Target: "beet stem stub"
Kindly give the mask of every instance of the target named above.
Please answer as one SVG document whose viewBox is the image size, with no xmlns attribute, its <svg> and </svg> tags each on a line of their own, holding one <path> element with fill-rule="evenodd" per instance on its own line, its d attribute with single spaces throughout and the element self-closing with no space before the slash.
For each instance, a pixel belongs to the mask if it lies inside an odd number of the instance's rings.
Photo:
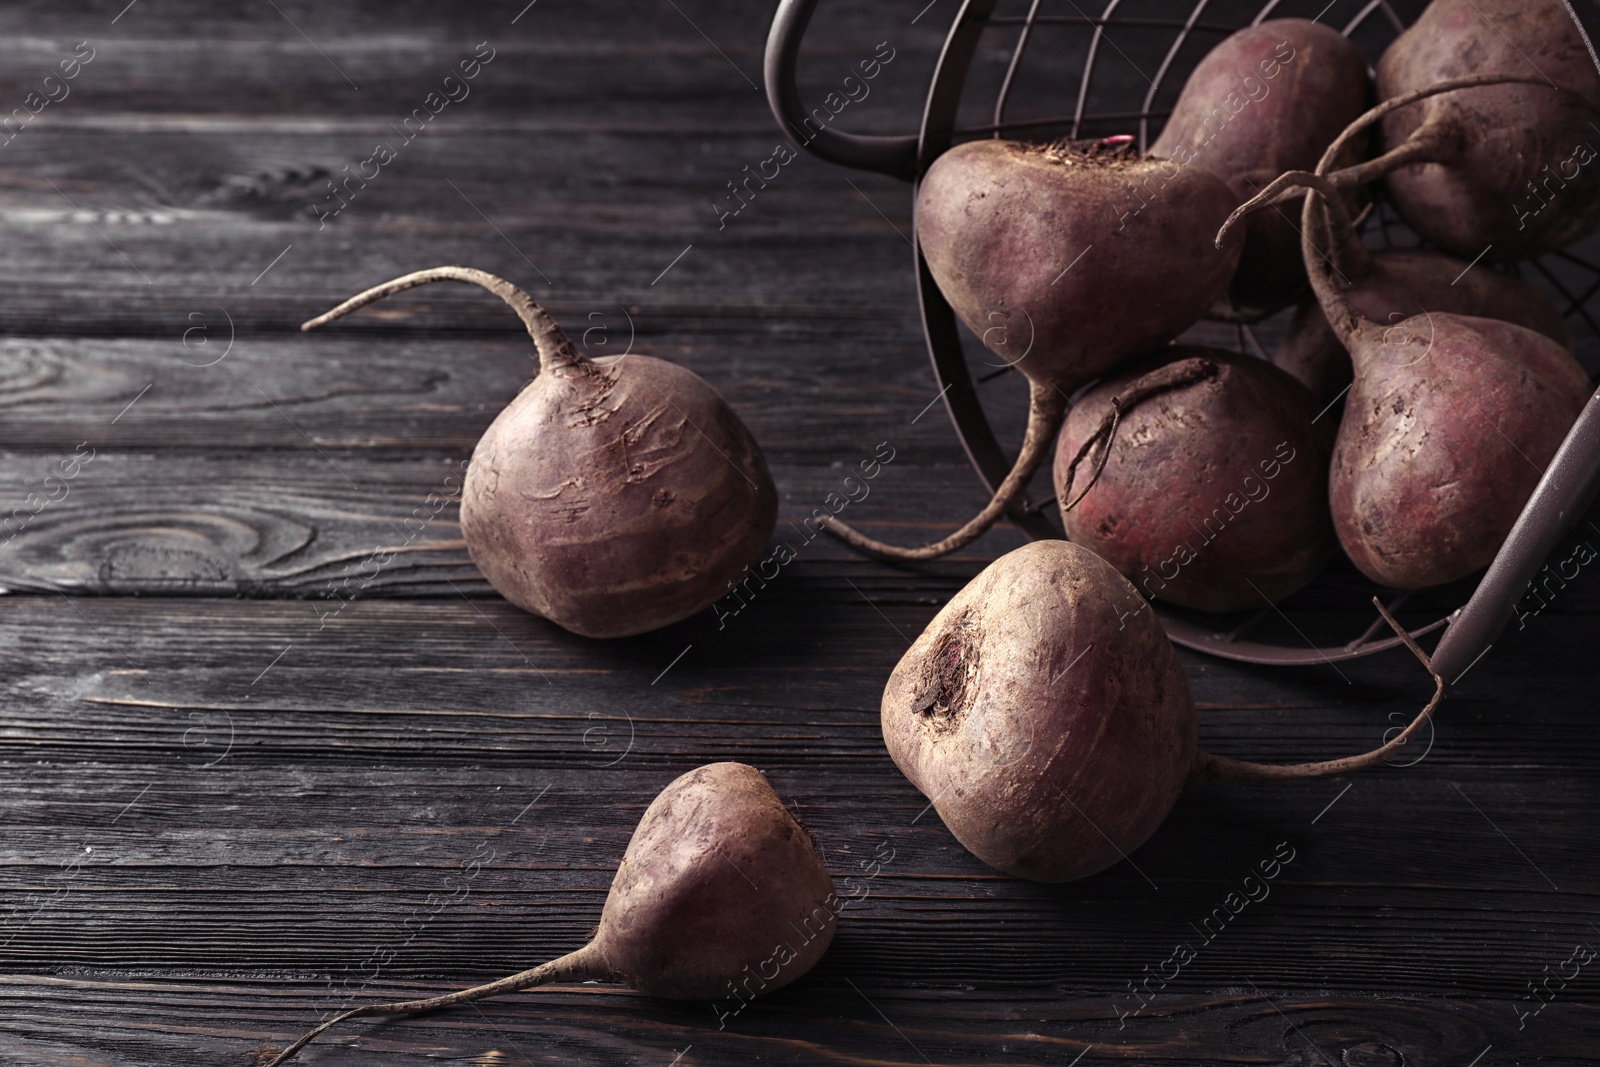
<svg viewBox="0 0 1600 1067">
<path fill-rule="evenodd" d="M 1401 641 L 1418 659 L 1434 680 L 1435 690 L 1429 702 L 1405 729 L 1381 746 L 1360 755 L 1325 761 L 1282 765 L 1236 760 L 1197 750 L 1191 781 L 1229 780 L 1238 781 L 1262 781 L 1321 778 L 1367 769 L 1383 763 L 1411 741 L 1430 720 L 1445 694 L 1445 681 L 1433 668 L 1430 658 L 1390 613 L 1378 598 L 1374 597 L 1373 604 Z"/>
<path fill-rule="evenodd" d="M 359 293 L 330 310 L 302 324 L 301 331 L 310 331 L 379 300 L 418 286 L 438 281 L 456 281 L 476 285 L 496 295 L 515 311 L 524 324 L 538 351 L 542 374 L 557 368 L 583 364 L 589 361 L 576 351 L 564 333 L 546 311 L 523 290 L 506 280 L 482 270 L 458 266 L 441 266 L 404 275 Z"/>
<path fill-rule="evenodd" d="M 869 537 L 833 516 L 825 517 L 824 528 L 849 545 L 863 552 L 893 561 L 925 561 L 935 559 L 964 547 L 985 533 L 1016 501 L 1048 454 L 1065 414 L 1068 397 L 1055 385 L 1032 382 L 1030 386 L 1031 403 L 1024 441 L 1013 467 L 982 510 L 959 529 L 940 540 L 918 547 L 898 546 Z"/>
<path fill-rule="evenodd" d="M 535 968 L 485 984 L 430 998 L 367 1005 L 342 1013 L 312 1029 L 262 1066 L 278 1067 L 322 1033 L 344 1020 L 365 1016 L 421 1013 L 557 981 L 580 982 L 606 978 L 610 975 L 593 942 L 571 953 Z"/>
</svg>

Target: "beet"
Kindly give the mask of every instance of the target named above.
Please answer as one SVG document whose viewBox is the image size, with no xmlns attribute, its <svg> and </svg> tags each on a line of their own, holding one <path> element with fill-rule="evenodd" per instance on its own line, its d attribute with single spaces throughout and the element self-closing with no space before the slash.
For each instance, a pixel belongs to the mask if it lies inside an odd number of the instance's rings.
<svg viewBox="0 0 1600 1067">
<path fill-rule="evenodd" d="M 1330 483 L 1330 504 L 1341 545 L 1360 570 L 1376 581 L 1395 588 L 1412 589 L 1448 583 L 1485 567 L 1494 557 L 1590 394 L 1589 380 L 1570 353 L 1542 334 L 1499 320 L 1444 313 L 1413 316 L 1387 329 L 1351 313 L 1351 323 L 1334 325 L 1349 345 L 1356 373 L 1335 446 Z"/>
<path fill-rule="evenodd" d="M 1600 139 L 1600 73 L 1562 0 L 1434 0 L 1411 27 L 1392 43 L 1376 67 L 1379 99 L 1394 99 L 1435 84 L 1468 75 L 1505 74 L 1532 76 L 1527 82 L 1441 95 L 1385 115 L 1382 127 L 1384 153 L 1365 175 L 1384 174 L 1388 195 L 1406 222 L 1429 243 L 1470 260 L 1489 248 L 1489 260 L 1532 258 L 1575 241 L 1600 227 L 1600 167 L 1595 161 Z"/>
<path fill-rule="evenodd" d="M 480 285 L 515 309 L 533 339 L 539 358 L 539 374 L 493 421 L 474 451 L 462 490 L 461 527 L 470 555 L 489 582 L 509 601 L 585 637 L 618 637 L 644 633 L 691 616 L 715 602 L 744 570 L 759 560 L 775 526 L 778 495 L 759 447 L 743 423 L 715 390 L 691 370 L 640 354 L 591 360 L 576 351 L 548 314 L 515 285 L 483 271 L 451 266 L 416 272 L 368 290 L 301 326 L 310 330 L 385 297 L 433 281 L 456 281 Z"/>
<path fill-rule="evenodd" d="M 1393 756 L 1424 727 L 1444 692 L 1436 674 L 1434 698 L 1412 723 L 1378 750 L 1317 764 L 1265 765 L 1219 757 L 1198 750 L 1196 709 L 1177 657 L 1152 609 L 1126 579 L 1089 549 L 1063 541 L 1039 541 L 1006 554 L 985 569 L 939 612 L 897 665 L 883 691 L 882 724 L 887 747 L 898 768 L 932 803 L 958 841 L 982 861 L 1012 875 L 1049 883 L 1077 879 L 1107 868 L 1142 845 L 1170 812 L 1187 779 L 1271 780 L 1319 777 L 1375 766 Z M 1428 658 L 1404 639 L 1426 666 Z"/>
<path fill-rule="evenodd" d="M 427 999 L 367 1005 L 343 1013 L 309 1031 L 264 1066 L 277 1067 L 321 1033 L 344 1020 L 365 1016 L 423 1012 L 554 982 L 610 981 L 659 998 L 706 1000 L 727 995 L 745 997 L 782 987 L 809 971 L 830 945 L 842 904 L 813 842 L 758 771 L 738 762 L 705 765 L 674 780 L 655 798 L 638 824 L 615 876 L 592 940 L 582 948 L 541 966 L 490 983 Z"/>
<path fill-rule="evenodd" d="M 1474 266 L 1469 262 L 1430 249 L 1397 249 L 1373 252 L 1364 247 L 1346 215 L 1341 196 L 1341 211 L 1315 211 L 1317 226 L 1303 235 L 1316 247 L 1303 246 L 1303 256 L 1314 256 L 1328 268 L 1328 279 L 1358 313 L 1377 323 L 1390 324 L 1423 311 L 1440 311 L 1502 319 L 1542 333 L 1571 351 L 1573 341 L 1559 313 L 1538 291 L 1511 276 Z M 1302 186 L 1316 182 L 1327 192 L 1362 181 L 1364 164 L 1329 173 L 1351 144 L 1363 138 L 1365 129 L 1386 115 L 1430 99 L 1465 90 L 1482 91 L 1492 86 L 1514 87 L 1526 80 L 1517 76 L 1491 75 L 1462 78 L 1391 99 L 1367 112 L 1330 144 L 1313 173 L 1293 170 L 1272 181 L 1262 192 L 1236 209 L 1223 229 L 1224 233 L 1269 205 L 1277 206 Z M 1273 361 L 1297 377 L 1325 404 L 1332 404 L 1351 381 L 1351 364 L 1343 343 L 1329 325 L 1316 300 L 1299 306 Z"/>
<path fill-rule="evenodd" d="M 1427 310 L 1388 324 L 1363 317 L 1332 279 L 1332 268 L 1313 244 L 1312 235 L 1324 229 L 1323 210 L 1332 214 L 1335 232 L 1350 232 L 1331 177 L 1296 172 L 1277 181 L 1321 191 L 1305 198 L 1303 250 L 1310 279 L 1329 324 L 1351 355 L 1354 377 L 1336 439 L 1330 476 L 1330 504 L 1340 543 L 1356 566 L 1371 579 L 1394 588 L 1415 589 L 1451 582 L 1474 572 L 1492 560 L 1590 394 L 1589 379 L 1570 352 L 1551 338 L 1522 326 L 1482 317 Z"/>
<path fill-rule="evenodd" d="M 832 518 L 828 529 L 856 548 L 889 559 L 925 561 L 953 551 L 979 537 L 1016 500 L 1046 455 L 1072 391 L 1128 358 L 1165 344 L 1197 320 L 1224 291 L 1238 261 L 1239 238 L 1219 249 L 1208 239 L 1238 200 L 1219 179 L 1202 168 L 1135 156 L 1102 145 L 1078 143 L 1030 144 L 1001 140 L 976 140 L 953 147 L 936 160 L 923 179 L 916 202 L 916 231 L 931 273 L 959 318 L 1029 379 L 1031 404 L 1024 444 L 1012 469 L 985 509 L 954 533 L 929 545 L 909 549 L 875 540 Z"/>
<path fill-rule="evenodd" d="M 1574 343 L 1561 314 L 1540 291 L 1511 275 L 1483 267 L 1470 269 L 1470 262 L 1427 249 L 1392 249 L 1367 253 L 1363 261 L 1350 256 L 1340 260 L 1341 278 L 1335 279 L 1351 306 L 1365 318 L 1381 323 L 1391 323 L 1424 310 L 1467 314 L 1512 322 L 1546 335 L 1571 351 Z M 1349 355 L 1329 324 L 1314 296 L 1298 306 L 1281 343 L 1272 354 L 1272 362 L 1296 377 L 1324 404 L 1332 403 L 1353 380 Z"/>
<path fill-rule="evenodd" d="M 1318 405 L 1305 388 L 1285 372 L 1260 359 L 1214 349 L 1178 346 L 1163 351 L 1159 368 L 1143 364 L 1100 382 L 1079 399 L 1063 425 L 1056 450 L 1054 480 L 1068 538 L 1106 560 L 1146 595 L 1198 610 L 1234 611 L 1278 601 L 1310 582 L 1334 553 L 1335 539 L 1327 507 L 1327 442 L 1316 423 Z"/>
<path fill-rule="evenodd" d="M 1167 123 L 1150 149 L 1151 156 L 1202 166 L 1226 182 L 1238 202 L 1249 198 L 1283 171 L 1312 168 L 1330 141 L 1369 106 L 1371 94 L 1365 59 L 1349 40 L 1330 27 L 1303 19 L 1275 19 L 1235 32 L 1212 49 L 1192 71 Z M 1230 289 L 1236 303 L 1273 310 L 1288 303 L 1305 284 L 1295 205 L 1253 215 L 1246 228 L 1243 252 Z"/>
</svg>

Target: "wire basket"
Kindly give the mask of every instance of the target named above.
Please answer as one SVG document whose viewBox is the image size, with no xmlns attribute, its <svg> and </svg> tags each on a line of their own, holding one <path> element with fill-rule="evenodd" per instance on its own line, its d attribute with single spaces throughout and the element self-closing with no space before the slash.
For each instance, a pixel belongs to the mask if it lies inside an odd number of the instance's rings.
<svg viewBox="0 0 1600 1067">
<path fill-rule="evenodd" d="M 1188 73 L 1209 48 L 1234 31 L 1273 17 L 1325 17 L 1373 58 L 1406 27 L 1416 5 L 1370 0 L 1356 8 L 1360 0 L 1317 0 L 1301 5 L 1289 0 L 1197 0 L 1182 14 L 1183 0 L 1107 0 L 1097 17 L 1072 0 L 987 0 L 964 0 L 938 55 L 918 133 L 894 136 L 849 134 L 831 127 L 810 131 L 795 79 L 799 50 L 817 0 L 781 0 L 769 35 L 764 67 L 769 103 L 784 131 L 807 129 L 803 147 L 825 161 L 917 182 L 936 158 L 956 142 L 980 137 L 1085 138 L 1134 133 L 1143 152 L 1159 131 Z M 1424 612 L 1432 619 L 1410 631 L 1416 637 L 1443 630 L 1433 657 L 1436 671 L 1454 683 L 1485 654 L 1506 626 L 1533 578 L 1600 489 L 1600 393 L 1595 394 L 1581 413 L 1493 562 L 1480 578 L 1429 591 L 1412 601 L 1409 614 Z M 1410 595 L 1383 590 L 1346 565 L 1331 568 L 1308 589 L 1248 616 L 1220 616 L 1167 607 L 1157 610 L 1171 639 L 1184 646 L 1233 660 L 1276 665 L 1332 664 L 1397 646 L 1370 603 L 1381 594 L 1397 612 Z M 956 316 L 935 283 L 919 247 L 914 253 L 925 338 L 947 410 L 973 466 L 992 493 L 1013 465 L 991 424 L 980 388 L 1009 368 L 973 379 Z M 1538 281 L 1562 300 L 1576 337 L 1600 338 L 1600 265 L 1564 251 L 1530 266 Z M 1035 540 L 1065 536 L 1046 514 L 1055 501 L 1022 499 L 1007 516 Z M 1563 0 L 1592 57 L 1600 37 L 1600 1 Z M 1381 200 L 1371 222 L 1391 244 L 1405 227 Z M 1265 354 L 1253 325 L 1234 326 L 1238 349 Z M 1047 46 L 1054 67 L 1024 62 Z M 1346 627 L 1342 633 L 1316 626 L 1331 613 Z M 1276 629 L 1283 640 L 1248 636 L 1265 628 Z M 987 61 L 973 66 L 981 48 L 989 47 Z M 1334 610 L 1306 612 L 1306 603 Z"/>
</svg>

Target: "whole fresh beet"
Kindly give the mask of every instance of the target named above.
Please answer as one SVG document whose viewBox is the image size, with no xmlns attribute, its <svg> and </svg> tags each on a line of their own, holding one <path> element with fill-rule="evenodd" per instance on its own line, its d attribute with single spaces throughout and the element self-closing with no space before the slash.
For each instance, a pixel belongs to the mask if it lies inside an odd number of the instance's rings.
<svg viewBox="0 0 1600 1067">
<path fill-rule="evenodd" d="M 1405 590 L 1440 585 L 1468 575 L 1491 562 L 1590 394 L 1588 378 L 1569 352 L 1542 334 L 1499 320 L 1444 313 L 1415 315 L 1387 328 L 1352 315 L 1353 323 L 1343 329 L 1356 372 L 1334 448 L 1329 500 L 1341 544 L 1359 570 L 1382 584 Z"/>
<path fill-rule="evenodd" d="M 1127 580 L 1087 548 L 1060 541 L 1038 541 L 1006 554 L 986 568 L 939 612 L 897 665 L 884 690 L 881 721 L 887 747 L 898 768 L 931 802 L 959 842 L 982 861 L 1004 872 L 1038 881 L 1061 882 L 1091 875 L 1127 857 L 1151 837 L 1190 779 L 1279 780 L 1319 777 L 1371 767 L 1391 757 L 1422 730 L 1444 693 L 1436 674 L 1434 698 L 1412 723 L 1379 748 L 1357 756 L 1306 764 L 1268 765 L 1214 756 L 1197 748 L 1197 717 L 1186 678 L 1154 612 Z M 1428 657 L 1403 637 L 1425 665 Z"/>
<path fill-rule="evenodd" d="M 1316 223 L 1302 228 L 1302 257 L 1319 263 L 1321 281 L 1363 318 L 1385 326 L 1428 310 L 1501 319 L 1543 334 L 1570 351 L 1573 341 L 1560 315 L 1538 291 L 1514 278 L 1428 248 L 1372 251 L 1364 246 L 1350 221 L 1344 195 L 1335 211 L 1321 206 L 1304 217 Z M 1476 75 L 1437 84 L 1387 101 L 1362 115 L 1327 147 L 1314 172 L 1290 170 L 1236 210 L 1221 231 L 1225 235 L 1241 221 L 1309 186 L 1321 189 L 1325 197 L 1371 177 L 1364 164 L 1333 170 L 1351 145 L 1365 138 L 1365 129 L 1388 115 L 1429 100 L 1471 91 L 1520 87 L 1527 79 L 1512 75 Z M 1334 403 L 1352 381 L 1350 355 L 1322 309 L 1321 290 L 1297 311 L 1272 361 L 1300 379 L 1324 405 Z"/>
<path fill-rule="evenodd" d="M 828 529 L 863 551 L 894 560 L 926 560 L 951 552 L 979 537 L 1015 501 L 1048 453 L 1071 391 L 1128 358 L 1165 344 L 1191 325 L 1223 294 L 1239 258 L 1239 239 L 1220 249 L 1209 239 L 1238 200 L 1221 180 L 1202 168 L 1135 156 L 1102 144 L 1033 144 L 1001 140 L 976 140 L 953 147 L 934 162 L 921 183 L 916 200 L 916 230 L 929 270 L 959 318 L 1030 381 L 1029 422 L 1018 460 L 985 509 L 954 533 L 931 544 L 910 549 L 875 540 L 834 518 Z"/>
<path fill-rule="evenodd" d="M 1161 625 L 1134 588 L 1089 549 L 1061 541 L 1039 541 L 1010 552 L 985 569 L 941 610 L 895 668 L 884 691 L 881 722 L 890 756 L 913 785 L 930 798 L 956 839 L 981 860 L 1005 872 L 1040 881 L 1067 881 L 1110 867 L 1149 838 L 1174 804 L 1195 759 L 1198 724 L 1187 681 Z"/>
<path fill-rule="evenodd" d="M 470 555 L 488 580 L 508 601 L 586 637 L 619 637 L 644 633 L 688 617 L 714 603 L 745 568 L 759 560 L 776 523 L 777 494 L 758 444 L 732 409 L 704 380 L 685 368 L 641 354 L 591 360 L 576 351 L 554 321 L 524 291 L 487 272 L 452 266 L 416 272 L 368 290 L 302 326 L 310 330 L 385 297 L 433 281 L 456 281 L 479 285 L 503 299 L 521 317 L 538 351 L 540 373 L 494 420 L 474 450 L 463 488 L 461 527 Z"/>
<path fill-rule="evenodd" d="M 1055 456 L 1054 479 L 1068 539 L 1094 551 L 1149 596 L 1204 611 L 1234 611 L 1274 603 L 1310 582 L 1334 553 L 1335 538 L 1328 512 L 1326 436 L 1318 431 L 1318 404 L 1292 376 L 1262 360 L 1216 349 L 1176 346 L 1162 352 L 1159 367 L 1144 363 L 1104 380 L 1080 397 L 1063 425 Z"/>
<path fill-rule="evenodd" d="M 1394 588 L 1415 589 L 1446 583 L 1470 575 L 1493 559 L 1590 394 L 1589 379 L 1567 348 L 1543 334 L 1509 322 L 1427 309 L 1386 324 L 1362 316 L 1332 278 L 1333 268 L 1311 239 L 1333 219 L 1333 232 L 1350 232 L 1332 177 L 1295 171 L 1273 183 L 1310 188 L 1303 211 L 1303 251 L 1308 273 L 1326 319 L 1352 358 L 1354 379 L 1335 441 L 1330 479 L 1330 504 L 1336 531 L 1348 556 L 1367 577 Z"/>
<path fill-rule="evenodd" d="M 1384 154 L 1367 169 L 1366 177 L 1383 172 L 1388 195 L 1408 224 L 1428 242 L 1459 256 L 1507 260 L 1533 257 L 1569 244 L 1600 227 L 1600 166 L 1595 163 L 1600 137 L 1600 72 L 1563 0 L 1434 0 L 1409 29 L 1392 43 L 1377 65 L 1378 97 L 1387 101 L 1457 77 L 1503 74 L 1527 76 L 1527 81 L 1441 95 L 1385 115 L 1382 126 Z"/>
<path fill-rule="evenodd" d="M 1202 59 L 1188 78 L 1165 127 L 1150 149 L 1151 156 L 1202 166 L 1226 182 L 1238 202 L 1249 199 L 1283 171 L 1313 167 L 1330 141 L 1369 106 L 1371 93 L 1366 61 L 1347 38 L 1329 27 L 1304 19 L 1273 19 L 1227 36 Z M 1231 291 L 1236 302 L 1255 307 L 1284 307 L 1305 284 L 1298 230 L 1298 204 L 1251 216 Z"/>
<path fill-rule="evenodd" d="M 582 948 L 541 966 L 489 983 L 429 999 L 367 1005 L 341 1014 L 311 1030 L 264 1065 L 276 1067 L 330 1027 L 351 1018 L 430 1011 L 553 982 L 609 981 L 661 998 L 704 1000 L 725 996 L 744 998 L 779 988 L 807 973 L 831 944 L 842 904 L 813 842 L 758 771 L 738 762 L 705 765 L 674 780 L 655 798 L 639 822 L 615 876 L 592 940 Z"/>
</svg>

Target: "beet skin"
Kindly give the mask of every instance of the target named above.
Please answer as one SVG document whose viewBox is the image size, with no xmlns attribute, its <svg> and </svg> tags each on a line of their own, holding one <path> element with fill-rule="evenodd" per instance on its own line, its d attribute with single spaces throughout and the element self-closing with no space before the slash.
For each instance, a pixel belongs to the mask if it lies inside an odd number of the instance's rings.
<svg viewBox="0 0 1600 1067">
<path fill-rule="evenodd" d="M 1330 27 L 1304 19 L 1275 19 L 1238 31 L 1222 41 L 1203 58 L 1190 75 L 1165 127 L 1150 149 L 1151 156 L 1200 165 L 1226 182 L 1239 203 L 1250 198 L 1284 171 L 1313 168 L 1328 144 L 1369 106 L 1371 92 L 1365 59 L 1348 39 Z M 1235 300 L 1250 307 L 1283 307 L 1305 284 L 1298 229 L 1299 204 L 1290 204 L 1252 215 L 1247 224 L 1244 249 L 1231 288 Z"/>
<path fill-rule="evenodd" d="M 1002 871 L 1037 881 L 1066 881 L 1101 871 L 1133 852 L 1151 835 L 1174 805 L 1196 756 L 1197 721 L 1186 678 L 1152 608 L 1122 576 L 1087 549 L 1062 541 L 1039 541 L 1006 554 L 984 570 L 941 610 L 894 669 L 882 699 L 882 726 L 887 747 L 898 768 L 931 801 L 955 837 L 978 858 Z"/>
<path fill-rule="evenodd" d="M 1112 399 L 1124 395 L 1153 370 L 1147 362 L 1101 382 L 1080 397 L 1062 428 L 1055 459 L 1055 485 L 1069 539 L 1098 553 L 1147 595 L 1201 610 L 1226 611 L 1265 607 L 1307 584 L 1333 555 L 1334 539 L 1327 503 L 1328 437 L 1315 422 L 1320 407 L 1297 380 L 1263 360 L 1219 350 L 1174 345 L 1160 354 L 1161 365 L 1211 367 L 1211 376 L 1124 407 L 1104 470 L 1089 488 L 1100 448 L 1094 447 L 1077 466 L 1070 489 L 1065 483 L 1068 467 L 1111 410 Z"/>
</svg>

